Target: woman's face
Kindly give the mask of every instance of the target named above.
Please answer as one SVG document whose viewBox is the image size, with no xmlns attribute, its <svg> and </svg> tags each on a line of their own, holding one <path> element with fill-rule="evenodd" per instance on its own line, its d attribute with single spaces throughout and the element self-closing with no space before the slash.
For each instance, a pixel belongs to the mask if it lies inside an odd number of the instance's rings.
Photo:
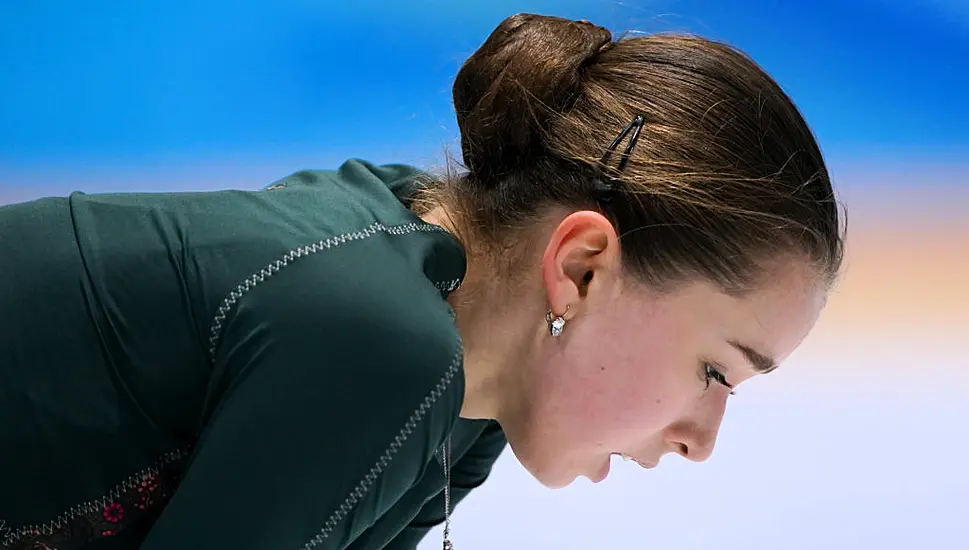
<svg viewBox="0 0 969 550">
<path fill-rule="evenodd" d="M 826 293 L 806 264 L 791 262 L 771 270 L 767 285 L 740 298 L 732 297 L 703 282 L 694 282 L 659 295 L 621 276 L 609 284 L 609 269 L 598 269 L 600 282 L 579 299 L 580 307 L 570 309 L 561 337 L 545 336 L 527 362 L 516 413 L 503 425 L 511 447 L 522 464 L 542 483 L 551 487 L 565 486 L 581 475 L 598 482 L 606 477 L 612 454 L 625 454 L 647 467 L 654 467 L 666 453 L 675 453 L 699 462 L 711 456 L 731 389 L 722 382 L 735 387 L 751 377 L 770 371 L 802 342 L 814 325 L 824 305 Z M 568 264 L 557 278 L 553 254 L 546 254 L 545 281 L 551 302 L 559 301 L 560 282 L 567 279 Z"/>
</svg>

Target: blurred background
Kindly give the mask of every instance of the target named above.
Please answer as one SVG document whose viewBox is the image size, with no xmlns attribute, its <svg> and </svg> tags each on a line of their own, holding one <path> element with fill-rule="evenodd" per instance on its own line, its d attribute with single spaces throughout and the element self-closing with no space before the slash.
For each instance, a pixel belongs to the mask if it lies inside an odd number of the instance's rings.
<svg viewBox="0 0 969 550">
<path fill-rule="evenodd" d="M 302 168 L 333 168 L 348 157 L 432 167 L 442 164 L 445 150 L 459 151 L 450 95 L 450 83 L 460 64 L 505 16 L 524 11 L 583 19 L 623 32 L 686 31 L 728 41 L 747 51 L 786 88 L 814 127 L 850 216 L 847 273 L 816 331 L 782 370 L 745 384 L 732 399 L 714 458 L 701 466 L 673 457 L 649 473 L 617 462 L 608 481 L 595 486 L 583 481 L 559 492 L 540 488 L 506 451 L 488 483 L 460 505 L 452 535 L 459 550 L 503 548 L 588 549 L 612 546 L 671 549 L 969 549 L 969 361 L 969 1 L 959 0 L 744 1 L 667 0 L 315 1 L 177 0 L 154 2 L 0 1 L 0 204 L 72 192 L 255 189 Z M 440 548 L 435 530 L 420 548 Z"/>
</svg>

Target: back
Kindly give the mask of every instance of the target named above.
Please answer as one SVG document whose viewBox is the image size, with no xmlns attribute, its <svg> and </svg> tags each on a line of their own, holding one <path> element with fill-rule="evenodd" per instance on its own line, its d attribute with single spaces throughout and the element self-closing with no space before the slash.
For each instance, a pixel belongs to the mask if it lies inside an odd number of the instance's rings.
<svg viewBox="0 0 969 550">
<path fill-rule="evenodd" d="M 338 171 L 298 173 L 262 191 L 227 191 L 210 193 L 75 195 L 0 207 L 0 255 L 3 259 L 0 294 L 0 445 L 16 451 L 0 454 L 0 548 L 35 541 L 61 548 L 104 536 L 141 541 L 181 482 L 212 419 L 253 369 L 220 355 L 264 339 L 279 345 L 287 338 L 267 326 L 279 307 L 278 324 L 319 324 L 319 319 L 297 318 L 302 300 L 310 317 L 323 315 L 328 323 L 349 317 L 387 319 L 380 303 L 420 313 L 425 332 L 447 353 L 447 361 L 434 361 L 431 379 L 452 362 L 454 333 L 441 292 L 455 286 L 464 273 L 463 252 L 453 239 L 416 218 L 401 204 L 418 172 L 404 167 L 379 167 L 351 161 Z M 370 243 L 350 256 L 316 253 L 364 239 Z M 435 425 L 442 430 L 456 418 L 458 401 L 449 398 L 447 412 Z M 386 289 L 386 298 L 373 300 L 372 315 L 362 310 L 373 287 Z M 314 343 L 321 349 L 304 359 L 324 359 L 328 335 L 320 334 Z M 314 306 L 314 285 L 329 285 L 327 302 Z M 275 278 L 282 268 L 299 263 L 302 267 Z M 267 287 L 254 298 L 241 299 L 257 286 Z M 400 388 L 402 405 L 411 401 L 406 388 Z M 251 318 L 255 302 L 263 311 Z M 411 400 L 418 405 L 425 390 Z"/>
</svg>

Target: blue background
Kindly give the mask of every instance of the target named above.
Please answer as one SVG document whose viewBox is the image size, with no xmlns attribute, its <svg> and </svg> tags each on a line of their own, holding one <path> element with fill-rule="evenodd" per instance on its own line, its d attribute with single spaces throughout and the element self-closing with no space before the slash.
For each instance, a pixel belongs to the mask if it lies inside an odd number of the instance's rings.
<svg viewBox="0 0 969 550">
<path fill-rule="evenodd" d="M 728 41 L 747 51 L 782 83 L 806 114 L 829 156 L 907 155 L 938 160 L 966 158 L 969 153 L 969 6 L 956 0 L 907 3 L 900 0 L 793 2 L 754 0 L 741 4 L 693 0 L 609 2 L 591 0 L 456 2 L 438 0 L 323 2 L 285 0 L 277 3 L 244 1 L 84 2 L 8 0 L 0 4 L 0 162 L 22 174 L 61 163 L 65 168 L 108 163 L 187 163 L 240 156 L 300 155 L 330 165 L 342 156 L 362 156 L 377 160 L 400 160 L 437 155 L 457 134 L 450 103 L 450 83 L 460 64 L 504 17 L 519 10 L 590 19 L 615 31 L 689 31 Z M 20 186 L 25 182 L 6 179 L 0 186 Z"/>
</svg>

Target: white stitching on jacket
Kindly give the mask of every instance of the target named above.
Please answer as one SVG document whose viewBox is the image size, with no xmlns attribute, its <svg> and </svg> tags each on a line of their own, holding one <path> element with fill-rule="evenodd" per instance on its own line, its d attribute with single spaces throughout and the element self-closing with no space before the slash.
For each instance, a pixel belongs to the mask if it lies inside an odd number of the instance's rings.
<svg viewBox="0 0 969 550">
<path fill-rule="evenodd" d="M 449 367 L 436 386 L 432 389 L 419 406 L 412 414 L 387 448 L 374 465 L 355 487 L 336 510 L 328 518 L 319 532 L 301 547 L 301 550 L 309 550 L 320 544 L 330 536 L 339 522 L 343 520 L 365 495 L 383 472 L 428 411 L 447 389 L 456 374 L 460 368 L 463 360 L 463 349 L 459 338 L 458 348 Z"/>
<path fill-rule="evenodd" d="M 358 231 L 347 233 L 321 240 L 309 245 L 299 247 L 288 252 L 281 257 L 247 278 L 228 294 L 218 308 L 210 329 L 209 346 L 209 352 L 210 360 L 214 360 L 224 322 L 228 314 L 237 302 L 254 287 L 272 276 L 295 260 L 348 242 L 362 240 L 380 233 L 386 233 L 392 235 L 401 235 L 421 231 L 444 231 L 438 226 L 414 222 L 392 226 L 386 226 L 378 222 Z"/>
<path fill-rule="evenodd" d="M 451 292 L 457 289 L 461 283 L 461 279 L 451 279 L 453 280 L 436 282 L 434 284 L 435 287 L 444 292 Z"/>
</svg>

